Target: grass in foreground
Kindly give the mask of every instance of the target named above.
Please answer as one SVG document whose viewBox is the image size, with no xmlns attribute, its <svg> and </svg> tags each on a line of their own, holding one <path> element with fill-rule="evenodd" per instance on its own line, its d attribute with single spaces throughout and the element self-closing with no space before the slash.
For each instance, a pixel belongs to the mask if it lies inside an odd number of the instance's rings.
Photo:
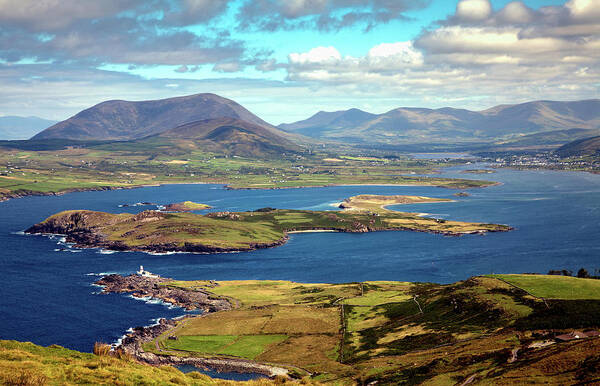
<svg viewBox="0 0 600 386">
<path fill-rule="evenodd" d="M 212 379 L 198 372 L 192 372 L 185 374 L 173 367 L 167 366 L 154 367 L 129 360 L 78 352 L 57 346 L 43 347 L 32 344 L 13 341 L 0 341 L 0 384 L 7 385 L 29 385 L 33 386 L 44 385 L 84 384 L 107 385 L 235 385 L 240 383 L 228 381 Z M 277 384 L 273 381 L 266 379 L 242 383 L 249 385 L 268 385 Z"/>
</svg>

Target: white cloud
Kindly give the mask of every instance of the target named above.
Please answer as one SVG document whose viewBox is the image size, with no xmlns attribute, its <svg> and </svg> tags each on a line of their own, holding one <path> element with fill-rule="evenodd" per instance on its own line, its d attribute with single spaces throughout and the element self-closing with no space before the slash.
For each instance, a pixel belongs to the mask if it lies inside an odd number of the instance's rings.
<svg viewBox="0 0 600 386">
<path fill-rule="evenodd" d="M 594 20 L 597 22 L 600 17 L 600 5 L 597 0 L 569 0 L 565 5 L 569 10 L 572 17 L 577 20 L 587 20 L 591 21 Z"/>
<path fill-rule="evenodd" d="M 414 49 L 412 42 L 398 42 L 396 43 L 383 43 L 375 46 L 368 51 L 367 58 L 371 65 L 375 66 L 383 64 L 406 64 L 419 65 L 423 63 L 423 57 L 422 53 Z"/>
<path fill-rule="evenodd" d="M 534 14 L 532 10 L 525 5 L 520 1 L 514 1 L 507 4 L 502 10 L 498 12 L 498 18 L 503 22 L 509 24 L 525 24 L 530 22 L 534 19 Z"/>
<path fill-rule="evenodd" d="M 491 5 L 489 0 L 462 0 L 457 4 L 456 11 L 456 16 L 459 20 L 470 21 L 478 21 L 483 20 L 487 18 L 491 15 L 492 9 Z"/>
<path fill-rule="evenodd" d="M 325 47 L 320 46 L 313 48 L 309 51 L 304 53 L 292 53 L 289 55 L 289 59 L 292 64 L 297 64 L 301 65 L 308 64 L 332 64 L 337 62 L 341 60 L 341 55 L 337 49 L 331 46 Z"/>
<path fill-rule="evenodd" d="M 311 84 L 314 89 L 333 89 L 365 95 L 391 95 L 408 94 L 425 100 L 442 98 L 483 101 L 488 100 L 490 104 L 539 99 L 583 99 L 597 97 L 600 90 L 600 19 L 583 19 L 585 13 L 594 14 L 598 8 L 583 0 L 572 0 L 564 6 L 543 7 L 537 10 L 530 9 L 520 1 L 510 2 L 495 12 L 487 0 L 464 0 L 458 3 L 456 13 L 444 21 L 423 32 L 415 41 L 384 43 L 373 46 L 362 56 L 346 56 L 333 47 L 318 47 L 303 53 L 291 54 L 287 63 L 288 79 Z"/>
</svg>

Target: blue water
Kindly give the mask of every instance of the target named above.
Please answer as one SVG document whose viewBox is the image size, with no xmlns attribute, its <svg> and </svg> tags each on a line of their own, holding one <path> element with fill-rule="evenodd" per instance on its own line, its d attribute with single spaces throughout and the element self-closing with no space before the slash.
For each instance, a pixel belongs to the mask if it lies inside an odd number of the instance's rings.
<svg viewBox="0 0 600 386">
<path fill-rule="evenodd" d="M 94 275 L 109 272 L 130 274 L 143 264 L 145 268 L 161 275 L 181 279 L 283 279 L 304 282 L 343 282 L 371 280 L 425 281 L 448 283 L 479 274 L 509 272 L 546 272 L 550 269 L 600 269 L 600 175 L 566 172 L 501 170 L 495 174 L 474 177 L 459 173 L 460 168 L 446 170 L 442 175 L 470 178 L 485 178 L 503 182 L 500 186 L 469 190 L 472 196 L 463 198 L 452 197 L 455 190 L 431 187 L 366 187 L 355 186 L 282 190 L 228 191 L 217 185 L 173 185 L 130 190 L 74 193 L 57 197 L 29 197 L 0 203 L 0 294 L 0 338 L 26 340 L 45 345 L 54 343 L 89 352 L 95 341 L 114 342 L 130 327 L 150 324 L 158 317 L 173 317 L 184 314 L 184 310 L 133 300 L 123 295 L 98 295 L 98 288 L 90 285 L 99 277 Z M 401 210 L 428 213 L 444 218 L 509 224 L 517 229 L 511 232 L 453 237 L 413 232 L 384 232 L 364 234 L 327 233 L 297 234 L 283 247 L 245 253 L 205 255 L 182 254 L 159 256 L 137 253 L 102 254 L 95 250 L 85 250 L 80 252 L 56 251 L 58 239 L 14 234 L 52 214 L 65 209 L 86 209 L 117 212 L 138 212 L 148 207 L 118 208 L 119 204 L 149 201 L 161 204 L 190 200 L 211 204 L 217 210 L 249 210 L 267 206 L 283 208 L 314 209 L 334 209 L 331 204 L 360 193 L 420 195 L 454 198 L 457 202 L 403 206 Z M 482 165 L 468 165 L 470 170 Z"/>
<path fill-rule="evenodd" d="M 246 381 L 258 379 L 262 378 L 266 378 L 266 376 L 262 374 L 256 373 L 248 373 L 226 372 L 222 372 L 207 370 L 203 370 L 196 367 L 192 365 L 181 365 L 176 367 L 181 371 L 185 373 L 195 371 L 200 372 L 209 376 L 216 379 L 221 379 L 237 381 Z"/>
</svg>

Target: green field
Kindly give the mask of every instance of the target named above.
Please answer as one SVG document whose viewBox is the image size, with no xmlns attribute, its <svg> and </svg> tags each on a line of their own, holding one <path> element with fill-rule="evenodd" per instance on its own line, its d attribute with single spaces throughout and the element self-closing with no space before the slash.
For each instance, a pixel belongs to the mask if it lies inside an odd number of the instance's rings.
<svg viewBox="0 0 600 386">
<path fill-rule="evenodd" d="M 600 327 L 600 300 L 541 300 L 495 277 L 476 277 L 465 281 L 447 285 L 385 281 L 341 284 L 314 284 L 279 281 L 226 281 L 214 283 L 203 281 L 172 281 L 163 284 L 190 290 L 203 290 L 231 300 L 237 308 L 182 321 L 176 329 L 157 338 L 162 351 L 157 351 L 153 342 L 143 347 L 157 354 L 236 356 L 294 367 L 296 371 L 312 373 L 311 380 L 335 384 L 364 384 L 376 381 L 381 384 L 454 384 L 463 382 L 475 373 L 481 384 L 501 384 L 506 373 L 513 382 L 556 383 L 567 384 L 595 377 L 590 362 L 600 347 L 600 339 L 570 343 L 530 350 L 523 348 L 549 333 L 551 338 L 556 332 Z M 550 281 L 563 284 L 562 276 L 528 276 L 534 286 L 543 287 Z M 522 348 L 519 355 L 521 362 L 506 363 L 514 348 Z M 590 288 L 579 286 L 574 291 L 576 299 L 582 299 Z M 167 339 L 172 333 L 179 337 L 178 341 Z M 250 341 L 238 343 L 244 337 Z M 255 342 L 261 336 L 266 341 Z"/>
<path fill-rule="evenodd" d="M 536 297 L 552 299 L 579 299 L 600 300 L 600 280 L 554 275 L 524 275 L 511 274 L 507 275 L 490 275 L 490 277 L 498 278 L 526 291 Z"/>
<path fill-rule="evenodd" d="M 163 342 L 165 349 L 177 350 L 207 354 L 213 354 L 228 355 L 250 359 L 254 359 L 259 355 L 266 350 L 269 345 L 278 343 L 288 338 L 286 335 L 246 335 L 242 336 L 220 335 L 210 335 L 206 336 L 179 336 L 177 340 L 167 340 Z"/>
</svg>

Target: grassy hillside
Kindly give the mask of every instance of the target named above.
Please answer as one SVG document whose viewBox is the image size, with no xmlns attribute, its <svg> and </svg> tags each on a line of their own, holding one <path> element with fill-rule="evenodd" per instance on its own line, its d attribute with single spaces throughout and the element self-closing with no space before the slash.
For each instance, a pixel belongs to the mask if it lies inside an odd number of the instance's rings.
<svg viewBox="0 0 600 386">
<path fill-rule="evenodd" d="M 115 358 L 110 356 L 102 356 L 70 350 L 55 345 L 47 347 L 43 347 L 28 343 L 0 340 L 0 383 L 4 385 L 19 385 L 24 386 L 85 384 L 94 385 L 235 385 L 239 384 L 248 385 L 272 385 L 277 383 L 268 379 L 245 382 L 235 382 L 212 379 L 197 372 L 192 372 L 185 374 L 173 367 L 168 366 L 154 367 L 138 363 L 132 360 Z"/>
<path fill-rule="evenodd" d="M 206 152 L 230 156 L 240 156 L 260 158 L 276 157 L 286 153 L 291 155 L 305 153 L 306 149 L 294 143 L 289 138 L 289 134 L 282 132 L 277 129 L 259 125 L 232 118 L 218 118 L 196 121 L 179 126 L 156 135 L 135 141 L 131 146 L 163 147 L 167 152 L 177 148 L 188 152 L 193 149 L 201 149 Z"/>
<path fill-rule="evenodd" d="M 217 283 L 205 281 L 170 281 L 162 284 L 191 291 L 206 290 L 232 301 L 238 308 L 180 321 L 176 328 L 144 345 L 145 350 L 161 355 L 216 357 L 238 357 L 286 366 L 299 376 L 310 375 L 310 379 L 335 384 L 365 384 L 376 381 L 380 384 L 459 384 L 469 379 L 476 384 L 546 383 L 561 384 L 590 381 L 600 374 L 600 361 L 596 358 L 600 343 L 598 338 L 566 343 L 553 343 L 551 338 L 560 331 L 600 327 L 600 292 L 582 303 L 578 300 L 541 300 L 501 280 L 491 277 L 477 277 L 450 285 L 396 282 L 372 282 L 341 284 L 312 284 L 281 281 L 226 281 Z M 544 286 L 560 276 L 530 276 L 530 286 Z M 575 298 L 588 297 L 585 284 L 574 288 Z"/>
</svg>

